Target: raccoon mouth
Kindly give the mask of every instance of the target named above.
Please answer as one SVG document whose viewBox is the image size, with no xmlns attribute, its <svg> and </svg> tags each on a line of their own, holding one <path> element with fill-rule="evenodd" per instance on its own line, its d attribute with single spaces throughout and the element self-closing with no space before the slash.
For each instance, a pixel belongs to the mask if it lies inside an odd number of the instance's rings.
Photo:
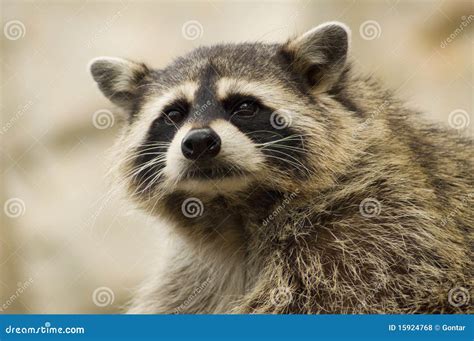
<svg viewBox="0 0 474 341">
<path fill-rule="evenodd" d="M 217 167 L 193 166 L 185 172 L 182 179 L 195 180 L 203 180 L 201 181 L 236 177 L 245 175 L 245 172 L 234 167 L 219 166 Z"/>
</svg>

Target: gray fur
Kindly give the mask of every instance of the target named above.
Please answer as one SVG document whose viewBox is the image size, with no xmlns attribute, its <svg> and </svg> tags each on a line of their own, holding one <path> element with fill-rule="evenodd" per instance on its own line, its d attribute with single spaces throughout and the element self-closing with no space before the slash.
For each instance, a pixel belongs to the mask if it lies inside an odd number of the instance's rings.
<svg viewBox="0 0 474 341">
<path fill-rule="evenodd" d="M 348 37 L 343 34 L 344 26 L 333 24 L 304 38 L 296 38 L 284 44 L 239 44 L 200 48 L 174 62 L 164 70 L 150 70 L 133 107 L 139 123 L 142 118 L 140 110 L 150 98 L 159 97 L 167 89 L 188 81 L 200 81 L 210 64 L 219 78 L 228 77 L 267 84 L 284 94 L 277 103 L 285 103 L 295 111 L 294 129 L 304 138 L 304 166 L 309 174 L 299 176 L 265 163 L 251 178 L 250 185 L 235 191 L 219 191 L 219 182 L 208 182 L 209 192 L 195 192 L 158 184 L 151 193 L 137 193 L 136 186 L 126 175 L 134 167 L 129 161 L 134 152 L 128 138 L 135 125 L 126 126 L 118 144 L 121 181 L 126 182 L 132 200 L 150 214 L 168 222 L 170 245 L 162 265 L 137 294 L 130 307 L 129 313 L 462 313 L 473 312 L 470 302 L 460 305 L 453 304 L 453 296 L 459 288 L 468 292 L 472 288 L 473 212 L 473 154 L 472 141 L 452 131 L 428 124 L 370 77 L 359 77 L 346 60 Z M 203 214 L 193 219 L 182 215 L 182 204 L 188 197 L 199 197 L 204 207 Z M 366 202 L 375 203 L 375 211 L 364 212 Z M 333 44 L 316 47 L 327 41 L 329 33 Z M 338 50 L 326 53 L 332 47 Z"/>
</svg>

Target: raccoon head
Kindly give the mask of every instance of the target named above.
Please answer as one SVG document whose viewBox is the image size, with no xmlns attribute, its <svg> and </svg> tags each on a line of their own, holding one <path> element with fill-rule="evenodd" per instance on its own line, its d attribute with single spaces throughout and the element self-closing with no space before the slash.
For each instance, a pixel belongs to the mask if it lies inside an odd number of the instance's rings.
<svg viewBox="0 0 474 341">
<path fill-rule="evenodd" d="M 118 144 L 121 175 L 136 199 L 144 201 L 157 199 L 161 196 L 175 192 L 228 195 L 249 191 L 260 185 L 277 190 L 290 191 L 306 186 L 322 188 L 330 184 L 347 162 L 347 140 L 350 133 L 344 122 L 350 114 L 346 107 L 335 99 L 348 67 L 346 61 L 349 45 L 350 30 L 343 24 L 330 21 L 282 44 L 245 43 L 201 47 L 178 59 L 164 69 L 153 69 L 143 64 L 121 59 L 104 57 L 93 60 L 90 67 L 93 77 L 106 97 L 126 111 L 128 119 Z"/>
</svg>

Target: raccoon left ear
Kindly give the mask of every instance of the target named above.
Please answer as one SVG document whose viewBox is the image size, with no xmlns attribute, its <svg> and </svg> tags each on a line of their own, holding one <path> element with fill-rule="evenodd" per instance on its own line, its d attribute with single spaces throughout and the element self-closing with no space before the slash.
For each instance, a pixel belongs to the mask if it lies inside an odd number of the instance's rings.
<svg viewBox="0 0 474 341">
<path fill-rule="evenodd" d="M 147 66 L 142 63 L 138 63 L 125 59 L 113 57 L 99 57 L 92 60 L 89 65 L 90 71 L 99 88 L 108 99 L 117 105 L 127 110 L 131 110 L 135 101 L 137 89 L 141 82 L 150 72 Z"/>
<path fill-rule="evenodd" d="M 327 22 L 312 29 L 300 36 L 287 42 L 283 47 L 283 52 L 289 59 L 294 69 L 306 78 L 310 86 L 314 88 L 317 92 L 322 92 L 330 90 L 339 77 L 344 68 L 349 48 L 350 34 L 350 29 L 345 24 L 338 22 Z"/>
</svg>

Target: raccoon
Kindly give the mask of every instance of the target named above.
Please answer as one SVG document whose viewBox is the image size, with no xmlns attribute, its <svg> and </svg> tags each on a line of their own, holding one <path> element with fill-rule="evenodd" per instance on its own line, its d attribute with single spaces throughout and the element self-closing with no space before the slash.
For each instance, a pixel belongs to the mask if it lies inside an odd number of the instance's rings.
<svg viewBox="0 0 474 341">
<path fill-rule="evenodd" d="M 354 72 L 349 57 L 350 29 L 342 23 L 328 22 L 283 43 L 254 43 L 226 44 L 198 48 L 161 69 L 119 58 L 100 57 L 92 61 L 90 70 L 102 93 L 126 112 L 126 121 L 117 142 L 115 164 L 118 186 L 124 186 L 132 203 L 167 224 L 162 230 L 169 243 L 161 262 L 130 304 L 128 313 L 265 313 L 288 314 L 345 313 L 473 313 L 471 304 L 473 232 L 473 157 L 472 140 L 453 131 L 429 124 L 371 77 L 363 77 Z"/>
</svg>

